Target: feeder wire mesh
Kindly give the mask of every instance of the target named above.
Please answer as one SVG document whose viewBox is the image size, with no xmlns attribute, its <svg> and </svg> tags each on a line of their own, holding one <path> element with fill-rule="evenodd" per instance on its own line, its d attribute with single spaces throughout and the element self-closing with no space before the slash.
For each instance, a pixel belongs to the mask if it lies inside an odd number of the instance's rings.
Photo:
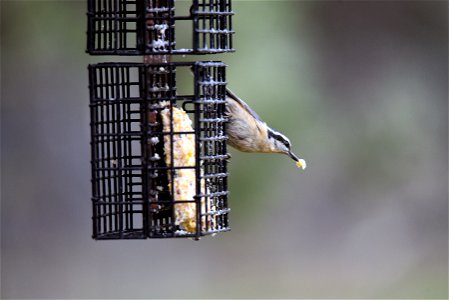
<svg viewBox="0 0 449 300">
<path fill-rule="evenodd" d="M 226 85 L 226 64 L 215 61 L 183 62 L 170 62 L 172 54 L 209 54 L 234 51 L 232 45 L 231 0 L 193 0 L 188 16 L 177 16 L 174 0 L 88 0 L 88 25 L 87 52 L 94 55 L 143 55 L 144 63 L 102 63 L 89 65 L 89 79 L 91 122 L 93 230 L 93 239 L 132 239 L 186 237 L 198 239 L 202 236 L 230 230 L 228 220 L 227 154 L 225 125 Z M 176 49 L 175 25 L 179 21 L 192 22 L 192 47 Z M 182 70 L 193 71 L 193 93 L 179 93 L 177 86 L 178 74 Z"/>
<path fill-rule="evenodd" d="M 232 39 L 234 32 L 232 28 L 232 20 L 233 12 L 231 6 L 231 0 L 193 0 L 188 16 L 178 16 L 175 12 L 175 0 L 160 0 L 156 1 L 150 0 L 88 0 L 88 28 L 87 51 L 93 55 L 139 55 L 182 54 L 209 54 L 229 52 L 233 52 Z M 176 49 L 175 27 L 176 22 L 191 22 L 192 30 L 192 44 L 182 48 Z"/>
<path fill-rule="evenodd" d="M 226 86 L 225 75 L 225 65 L 220 62 L 198 62 L 196 63 L 169 63 L 157 65 L 149 65 L 137 63 L 102 63 L 89 66 L 91 102 L 92 170 L 94 238 L 99 239 L 117 238 L 176 237 L 181 236 L 196 237 L 228 230 L 227 185 L 227 153 L 224 115 Z M 194 140 L 195 150 L 194 165 L 176 165 L 173 161 L 176 155 L 169 155 L 171 160 L 169 164 L 163 159 L 169 153 L 175 153 L 175 140 L 190 137 Z M 190 199 L 174 199 L 176 184 L 175 179 L 180 170 L 192 170 L 194 174 L 194 197 Z M 193 95 L 176 95 L 176 71 L 180 68 L 193 68 L 195 76 L 195 86 Z M 193 220 L 195 228 L 182 228 L 174 213 L 181 205 L 192 204 L 195 215 Z M 193 131 L 178 131 L 174 129 L 174 109 L 182 110 L 193 117 Z M 162 112 L 165 108 L 160 102 L 168 103 L 170 126 L 168 130 L 162 126 Z M 169 140 L 169 150 L 164 141 Z"/>
</svg>

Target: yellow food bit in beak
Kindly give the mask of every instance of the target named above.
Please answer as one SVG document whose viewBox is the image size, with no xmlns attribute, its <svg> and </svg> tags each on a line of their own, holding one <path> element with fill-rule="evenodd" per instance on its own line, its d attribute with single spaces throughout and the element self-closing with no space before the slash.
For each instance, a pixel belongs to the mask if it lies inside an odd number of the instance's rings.
<svg viewBox="0 0 449 300">
<path fill-rule="evenodd" d="M 306 161 L 304 159 L 300 159 L 296 162 L 296 166 L 299 168 L 302 168 L 304 170 L 306 167 Z"/>
</svg>

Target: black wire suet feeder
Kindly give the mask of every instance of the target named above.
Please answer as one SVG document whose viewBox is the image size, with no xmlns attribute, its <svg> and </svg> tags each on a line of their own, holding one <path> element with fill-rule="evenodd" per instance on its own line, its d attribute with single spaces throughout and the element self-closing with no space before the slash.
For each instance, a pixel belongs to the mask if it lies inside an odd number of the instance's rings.
<svg viewBox="0 0 449 300">
<path fill-rule="evenodd" d="M 179 17 L 176 13 L 175 0 L 88 0 L 88 53 L 95 55 L 146 55 L 177 54 L 209 54 L 229 52 L 233 52 L 232 43 L 232 17 L 231 0 L 192 0 L 189 15 Z M 192 27 L 192 43 L 190 47 L 177 49 L 176 44 L 175 26 L 177 22 L 190 22 Z"/>
<path fill-rule="evenodd" d="M 177 16 L 173 0 L 88 0 L 88 53 L 98 55 L 143 55 L 143 63 L 102 63 L 89 65 L 89 80 L 91 123 L 91 145 L 93 228 L 93 239 L 131 239 L 188 237 L 198 239 L 203 236 L 230 230 L 228 219 L 229 209 L 228 205 L 227 166 L 228 155 L 226 145 L 227 136 L 225 131 L 226 65 L 218 61 L 170 62 L 171 54 L 209 54 L 235 51 L 232 47 L 231 6 L 230 0 L 193 0 L 189 16 Z M 191 21 L 193 28 L 192 47 L 188 49 L 176 49 L 175 26 L 176 21 Z M 180 93 L 177 86 L 178 78 L 183 71 L 192 73 L 192 93 Z"/>
</svg>

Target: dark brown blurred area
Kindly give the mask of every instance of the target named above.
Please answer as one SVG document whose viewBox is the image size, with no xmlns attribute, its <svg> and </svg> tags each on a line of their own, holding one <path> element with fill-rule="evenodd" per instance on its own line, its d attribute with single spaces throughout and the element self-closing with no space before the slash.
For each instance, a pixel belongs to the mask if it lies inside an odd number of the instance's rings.
<svg viewBox="0 0 449 300">
<path fill-rule="evenodd" d="M 437 1 L 233 1 L 236 54 L 179 58 L 186 60 L 224 60 L 228 65 L 229 87 L 246 101 L 273 127 L 289 135 L 296 152 L 307 160 L 308 168 L 302 173 L 287 157 L 272 155 L 250 155 L 231 150 L 230 177 L 231 232 L 200 240 L 92 241 L 91 234 L 89 120 L 87 65 L 94 62 L 136 60 L 120 57 L 89 57 L 86 53 L 86 3 L 81 1 L 1 1 L 1 298 L 343 298 L 448 299 L 448 2 Z M 190 1 L 176 1 L 184 12 Z M 191 36 L 178 34 L 180 43 Z"/>
</svg>

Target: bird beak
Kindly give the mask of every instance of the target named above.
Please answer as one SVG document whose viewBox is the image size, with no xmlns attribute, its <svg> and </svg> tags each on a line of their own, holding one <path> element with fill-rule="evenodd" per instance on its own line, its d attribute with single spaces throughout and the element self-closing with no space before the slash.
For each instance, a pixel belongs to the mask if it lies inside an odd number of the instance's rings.
<svg viewBox="0 0 449 300">
<path fill-rule="evenodd" d="M 300 168 L 302 168 L 304 170 L 306 167 L 306 161 L 303 159 L 301 159 L 292 152 L 290 151 L 289 150 L 288 154 L 292 159 L 296 161 L 296 165 Z"/>
<path fill-rule="evenodd" d="M 299 157 L 296 156 L 293 152 L 289 151 L 288 154 L 293 160 L 298 161 L 299 161 Z"/>
</svg>

